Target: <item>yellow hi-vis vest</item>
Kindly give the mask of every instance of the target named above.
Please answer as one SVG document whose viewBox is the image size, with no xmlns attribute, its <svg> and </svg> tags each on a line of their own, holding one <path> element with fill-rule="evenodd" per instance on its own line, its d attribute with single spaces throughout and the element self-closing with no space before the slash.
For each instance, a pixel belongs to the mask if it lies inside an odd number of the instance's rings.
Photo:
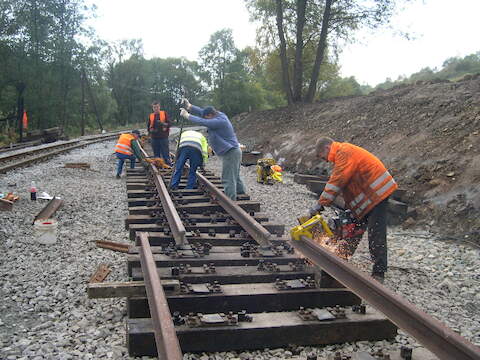
<svg viewBox="0 0 480 360">
<path fill-rule="evenodd" d="M 132 155 L 133 151 L 131 145 L 131 140 L 135 140 L 135 136 L 131 134 L 127 133 L 123 134 L 121 134 L 115 147 L 115 152 L 121 153 L 127 155 Z"/>
<path fill-rule="evenodd" d="M 191 130 L 187 130 L 182 133 L 180 140 L 179 148 L 186 146 L 191 146 L 196 148 L 202 153 L 203 163 L 205 164 L 208 158 L 208 143 L 205 137 L 199 132 Z"/>
</svg>

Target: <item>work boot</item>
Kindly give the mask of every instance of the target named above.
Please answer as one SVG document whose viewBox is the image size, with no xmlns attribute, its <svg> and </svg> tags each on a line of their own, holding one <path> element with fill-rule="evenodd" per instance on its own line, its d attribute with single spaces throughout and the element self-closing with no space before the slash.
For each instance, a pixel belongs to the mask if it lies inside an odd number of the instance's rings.
<svg viewBox="0 0 480 360">
<path fill-rule="evenodd" d="M 382 272 L 372 272 L 371 276 L 380 283 L 383 284 L 384 284 L 384 282 L 385 274 Z"/>
</svg>

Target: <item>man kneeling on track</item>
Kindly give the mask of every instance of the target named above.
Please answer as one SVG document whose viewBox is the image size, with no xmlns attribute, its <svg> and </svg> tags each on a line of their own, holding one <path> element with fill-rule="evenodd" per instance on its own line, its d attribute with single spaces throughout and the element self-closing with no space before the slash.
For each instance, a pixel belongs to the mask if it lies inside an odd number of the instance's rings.
<svg viewBox="0 0 480 360">
<path fill-rule="evenodd" d="M 386 221 L 388 198 L 398 187 L 395 181 L 382 162 L 375 156 L 366 150 L 353 144 L 336 142 L 327 137 L 321 137 L 316 144 L 316 157 L 334 163 L 333 171 L 318 201 L 319 206 L 330 206 L 338 195 L 342 194 L 345 201 L 345 206 L 349 208 L 356 219 L 361 222 L 363 227 L 368 229 L 369 250 L 374 264 L 371 276 L 383 283 L 384 274 L 387 270 L 387 249 L 386 232 L 387 226 Z M 351 239 L 351 254 L 355 251 L 360 239 Z"/>
<path fill-rule="evenodd" d="M 115 153 L 118 159 L 117 166 L 116 178 L 121 178 L 121 174 L 123 169 L 123 165 L 126 159 L 130 160 L 130 168 L 133 169 L 135 168 L 135 163 L 136 159 L 133 153 L 132 145 L 132 141 L 139 139 L 140 135 L 139 130 L 134 130 L 130 133 L 121 134 L 119 138 L 115 147 Z"/>
<path fill-rule="evenodd" d="M 186 189 L 192 189 L 196 187 L 196 171 L 199 166 L 203 166 L 206 162 L 208 158 L 208 144 L 206 139 L 200 132 L 189 130 L 183 132 L 179 141 L 179 146 L 177 158 L 175 164 L 175 170 L 170 187 L 177 190 L 185 163 L 188 159 L 190 167 Z"/>
</svg>

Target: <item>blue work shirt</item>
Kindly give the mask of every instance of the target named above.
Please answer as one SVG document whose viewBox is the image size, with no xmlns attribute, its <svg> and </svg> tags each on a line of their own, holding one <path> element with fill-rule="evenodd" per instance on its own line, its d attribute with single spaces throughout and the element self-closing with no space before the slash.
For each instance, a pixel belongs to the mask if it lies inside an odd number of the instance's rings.
<svg viewBox="0 0 480 360">
<path fill-rule="evenodd" d="M 239 144 L 231 122 L 225 114 L 221 112 L 217 112 L 216 116 L 210 119 L 206 119 L 193 115 L 189 115 L 189 120 L 197 124 L 202 125 L 208 128 L 208 141 L 214 152 L 220 156 L 224 154 L 232 148 L 238 148 Z M 191 105 L 190 111 L 199 115 L 202 115 L 203 109 L 197 106 Z"/>
</svg>

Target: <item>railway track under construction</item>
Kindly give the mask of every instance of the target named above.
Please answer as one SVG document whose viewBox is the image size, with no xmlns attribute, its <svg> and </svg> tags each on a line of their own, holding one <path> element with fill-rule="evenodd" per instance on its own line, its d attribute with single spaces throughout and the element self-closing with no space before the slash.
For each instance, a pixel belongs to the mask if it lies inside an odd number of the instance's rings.
<svg viewBox="0 0 480 360">
<path fill-rule="evenodd" d="M 9 171 L 35 163 L 71 150 L 86 146 L 98 142 L 113 139 L 119 136 L 120 132 L 116 132 L 114 133 L 110 133 L 98 135 L 94 135 L 80 139 L 73 140 L 55 143 L 40 147 L 27 148 L 12 154 L 6 152 L 4 155 L 0 155 L 0 173 L 5 173 Z"/>
<path fill-rule="evenodd" d="M 125 223 L 133 243 L 128 249 L 127 267 L 131 282 L 89 284 L 88 291 L 91 298 L 127 297 L 127 344 L 130 356 L 157 356 L 161 359 L 182 359 L 183 352 L 207 352 L 285 347 L 295 345 L 320 345 L 358 341 L 394 339 L 399 327 L 414 337 L 428 350 L 403 348 L 398 354 L 380 353 L 335 354 L 331 359 L 446 359 L 467 360 L 480 359 L 480 349 L 380 284 L 305 237 L 296 242 L 284 235 L 284 226 L 269 222 L 268 217 L 260 212 L 260 204 L 243 195 L 234 203 L 222 193 L 221 180 L 209 171 L 198 172 L 198 189 L 186 189 L 184 180 L 173 192 L 167 187 L 173 172 L 142 161 L 143 167 L 127 171 L 128 218 Z M 149 157 L 142 148 L 142 158 Z"/>
</svg>

